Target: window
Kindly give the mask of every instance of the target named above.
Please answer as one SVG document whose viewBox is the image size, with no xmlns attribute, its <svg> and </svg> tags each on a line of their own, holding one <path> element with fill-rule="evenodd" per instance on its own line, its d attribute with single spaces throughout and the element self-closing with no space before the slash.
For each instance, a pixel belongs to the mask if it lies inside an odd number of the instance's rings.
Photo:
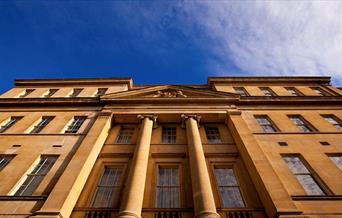
<svg viewBox="0 0 342 218">
<path fill-rule="evenodd" d="M 276 96 L 276 94 L 268 87 L 259 87 L 259 88 L 263 93 L 265 96 Z"/>
<path fill-rule="evenodd" d="M 118 137 L 117 135 L 116 143 L 119 144 L 129 144 L 131 143 L 134 130 L 134 128 L 132 127 L 126 127 L 122 126 L 120 130 Z"/>
<path fill-rule="evenodd" d="M 315 93 L 321 96 L 329 96 L 329 93 L 328 93 L 321 88 L 319 87 L 310 87 Z"/>
<path fill-rule="evenodd" d="M 24 93 L 20 95 L 19 94 L 19 98 L 23 98 L 27 96 L 32 93 L 35 89 L 26 89 Z"/>
<path fill-rule="evenodd" d="M 285 87 L 285 88 L 291 95 L 296 96 L 303 96 L 303 95 L 297 88 L 293 87 Z"/>
<path fill-rule="evenodd" d="M 0 133 L 4 133 L 7 130 L 17 122 L 24 117 L 20 116 L 12 116 L 14 117 L 9 117 L 11 118 L 7 121 L 2 125 L 1 125 L 0 129 Z"/>
<path fill-rule="evenodd" d="M 43 116 L 37 125 L 36 124 L 30 132 L 31 133 L 38 133 L 42 131 L 44 127 L 48 125 L 48 123 L 55 117 L 51 116 Z"/>
<path fill-rule="evenodd" d="M 266 133 L 276 132 L 280 131 L 278 129 L 273 123 L 267 115 L 256 115 L 255 118 L 256 119 L 258 123 Z"/>
<path fill-rule="evenodd" d="M 232 88 L 234 89 L 236 93 L 242 96 L 249 96 L 249 94 L 245 88 L 243 87 L 236 87 Z"/>
<path fill-rule="evenodd" d="M 333 155 L 329 156 L 329 157 L 336 165 L 341 171 L 342 169 L 342 155 Z"/>
<path fill-rule="evenodd" d="M 299 156 L 284 156 L 283 158 L 289 168 L 295 176 L 298 181 L 302 186 L 308 195 L 326 195 L 325 191 L 321 188 L 314 177 L 312 173 L 304 164 Z"/>
<path fill-rule="evenodd" d="M 73 91 L 70 95 L 69 97 L 76 97 L 80 94 L 83 89 L 79 88 L 75 88 L 74 90 L 73 88 Z"/>
<path fill-rule="evenodd" d="M 45 98 L 49 98 L 53 96 L 58 90 L 59 89 L 49 89 L 48 93 L 45 95 L 44 96 Z"/>
<path fill-rule="evenodd" d="M 109 88 L 98 88 L 97 91 L 98 92 L 94 95 L 97 97 L 104 95 L 108 89 Z"/>
<path fill-rule="evenodd" d="M 162 127 L 162 143 L 167 144 L 176 144 L 176 127 Z"/>
<path fill-rule="evenodd" d="M 217 184 L 219 193 L 220 193 L 221 201 L 224 208 L 230 208 L 243 207 L 245 206 L 241 193 L 240 188 L 235 175 L 233 169 L 229 168 L 215 168 L 214 170 Z"/>
<path fill-rule="evenodd" d="M 292 120 L 295 125 L 303 132 L 312 132 L 317 130 L 307 121 L 301 116 L 299 115 L 290 115 L 288 116 L 290 120 Z"/>
<path fill-rule="evenodd" d="M 4 169 L 14 157 L 14 155 L 0 155 L 0 171 Z"/>
<path fill-rule="evenodd" d="M 41 156 L 40 160 L 39 162 L 29 174 L 27 174 L 26 178 L 22 185 L 19 188 L 14 195 L 17 196 L 29 196 L 33 194 L 36 189 L 50 170 L 54 164 L 58 157 L 59 156 Z"/>
<path fill-rule="evenodd" d="M 332 115 L 322 115 L 324 119 L 334 126 L 340 131 L 342 131 L 342 121 L 337 118 L 336 116 Z"/>
<path fill-rule="evenodd" d="M 73 120 L 70 125 L 68 125 L 65 131 L 65 133 L 77 133 L 77 132 L 85 120 L 87 118 L 83 116 L 75 116 Z"/>
<path fill-rule="evenodd" d="M 107 166 L 104 170 L 100 180 L 99 181 L 92 199 L 91 206 L 94 207 L 108 207 L 117 206 L 119 197 L 119 194 L 122 182 L 121 183 L 123 172 L 123 168 L 121 167 Z"/>
<path fill-rule="evenodd" d="M 156 196 L 156 207 L 159 208 L 179 208 L 180 206 L 180 189 L 179 174 L 179 170 L 177 166 L 171 167 L 158 166 L 158 171 L 157 185 Z"/>
<path fill-rule="evenodd" d="M 222 143 L 220 136 L 219 129 L 216 127 L 205 126 L 206 138 L 207 136 L 208 143 L 216 144 L 221 143 Z"/>
</svg>

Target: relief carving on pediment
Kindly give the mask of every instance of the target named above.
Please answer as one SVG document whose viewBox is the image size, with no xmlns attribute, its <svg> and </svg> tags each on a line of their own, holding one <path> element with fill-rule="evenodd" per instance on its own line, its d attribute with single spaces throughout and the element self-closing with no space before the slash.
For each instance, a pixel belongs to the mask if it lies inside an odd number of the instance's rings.
<svg viewBox="0 0 342 218">
<path fill-rule="evenodd" d="M 175 98 L 179 97 L 181 98 L 185 98 L 188 96 L 184 94 L 183 93 L 183 92 L 179 90 L 165 90 L 161 91 L 157 91 L 151 96 L 156 98 L 158 97 L 171 98 Z"/>
</svg>

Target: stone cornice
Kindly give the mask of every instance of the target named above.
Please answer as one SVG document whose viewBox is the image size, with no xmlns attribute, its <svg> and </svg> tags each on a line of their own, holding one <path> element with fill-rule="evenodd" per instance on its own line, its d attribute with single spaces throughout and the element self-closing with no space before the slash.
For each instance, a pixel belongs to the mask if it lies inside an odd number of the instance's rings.
<svg viewBox="0 0 342 218">
<path fill-rule="evenodd" d="M 102 105 L 98 98 L 92 97 L 79 97 L 73 98 L 69 97 L 71 98 L 0 98 L 0 106 L 9 106 L 13 107 L 32 106 L 63 106 L 100 106 Z"/>
</svg>

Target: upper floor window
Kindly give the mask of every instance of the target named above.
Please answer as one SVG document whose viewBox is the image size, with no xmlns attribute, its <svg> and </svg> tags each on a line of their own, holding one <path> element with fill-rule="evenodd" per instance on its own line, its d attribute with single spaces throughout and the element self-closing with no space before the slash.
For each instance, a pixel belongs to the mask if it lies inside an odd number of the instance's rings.
<svg viewBox="0 0 342 218">
<path fill-rule="evenodd" d="M 65 131 L 65 133 L 77 133 L 79 129 L 85 120 L 87 118 L 84 116 L 75 116 L 70 124 L 71 125 L 68 125 Z"/>
<path fill-rule="evenodd" d="M 315 178 L 311 171 L 304 164 L 299 156 L 283 156 L 283 158 L 286 163 L 291 171 L 295 176 L 298 181 L 302 186 L 308 195 L 326 195 L 325 191 L 321 188 L 317 181 L 317 178 Z"/>
<path fill-rule="evenodd" d="M 310 132 L 317 131 L 312 125 L 301 116 L 299 115 L 288 115 L 289 119 L 292 120 L 295 125 L 303 132 Z"/>
<path fill-rule="evenodd" d="M 118 135 L 116 139 L 116 143 L 119 144 L 129 144 L 131 143 L 134 130 L 134 128 L 132 127 L 128 127 L 122 126 Z"/>
<path fill-rule="evenodd" d="M 334 126 L 340 131 L 342 131 L 342 121 L 335 116 L 333 115 L 322 115 L 324 119 Z"/>
<path fill-rule="evenodd" d="M 93 207 L 116 207 L 118 203 L 119 198 L 119 194 L 122 182 L 123 171 L 123 167 L 113 166 L 106 166 L 104 170 L 100 180 L 99 180 L 94 194 L 92 198 L 91 205 Z"/>
<path fill-rule="evenodd" d="M 4 169 L 10 162 L 14 157 L 14 155 L 0 155 L 0 171 Z"/>
<path fill-rule="evenodd" d="M 335 154 L 337 155 L 332 155 L 328 157 L 336 164 L 336 167 L 337 165 L 339 169 L 342 170 L 342 155 L 340 154 Z"/>
<path fill-rule="evenodd" d="M 297 88 L 293 87 L 285 87 L 285 88 L 291 95 L 296 96 L 303 96 L 303 95 Z"/>
<path fill-rule="evenodd" d="M 206 138 L 207 136 L 208 143 L 216 144 L 218 143 L 222 143 L 218 127 L 205 126 Z"/>
<path fill-rule="evenodd" d="M 263 93 L 265 96 L 276 96 L 275 92 L 274 92 L 268 87 L 259 87 L 259 88 Z"/>
<path fill-rule="evenodd" d="M 24 117 L 20 116 L 13 116 L 11 117 L 10 118 L 10 119 L 2 123 L 0 127 L 0 133 L 4 133 L 7 130 L 17 122 Z"/>
<path fill-rule="evenodd" d="M 80 94 L 83 89 L 81 88 L 77 88 L 73 89 L 73 90 L 69 97 L 76 97 Z"/>
<path fill-rule="evenodd" d="M 157 185 L 156 196 L 156 207 L 159 208 L 179 208 L 180 206 L 180 189 L 179 174 L 179 170 L 177 166 L 159 166 L 158 169 Z"/>
<path fill-rule="evenodd" d="M 214 171 L 218 188 L 218 190 L 220 194 L 221 201 L 224 208 L 228 208 L 245 207 L 245 206 L 240 189 L 240 187 L 235 175 L 233 169 L 224 167 L 219 167 L 217 168 L 215 167 Z"/>
<path fill-rule="evenodd" d="M 19 95 L 19 98 L 23 98 L 27 96 L 32 93 L 35 89 L 26 89 L 23 94 Z"/>
<path fill-rule="evenodd" d="M 45 98 L 49 98 L 53 96 L 58 90 L 59 89 L 49 89 L 48 91 L 44 96 Z"/>
<path fill-rule="evenodd" d="M 261 126 L 265 133 L 266 132 L 268 133 L 273 132 L 278 132 L 279 130 L 267 115 L 255 115 L 255 118 L 260 126 Z"/>
<path fill-rule="evenodd" d="M 176 127 L 162 127 L 162 143 L 167 144 L 176 144 Z"/>
<path fill-rule="evenodd" d="M 235 92 L 240 95 L 243 96 L 249 96 L 249 94 L 245 88 L 243 87 L 234 87 Z"/>
<path fill-rule="evenodd" d="M 39 122 L 37 123 L 30 132 L 31 133 L 38 133 L 42 131 L 44 127 L 48 125 L 50 121 L 55 117 L 51 116 L 43 116 Z"/>
<path fill-rule="evenodd" d="M 26 179 L 25 180 L 15 193 L 14 195 L 19 196 L 29 196 L 33 194 L 36 189 L 50 170 L 58 158 L 58 156 L 41 156 L 41 157 L 39 162 L 30 173 L 26 175 Z"/>
<path fill-rule="evenodd" d="M 320 87 L 310 87 L 315 93 L 321 96 L 329 96 L 329 93 L 324 90 Z"/>
<path fill-rule="evenodd" d="M 108 89 L 109 88 L 98 88 L 96 93 L 95 96 L 98 97 L 104 95 Z"/>
</svg>

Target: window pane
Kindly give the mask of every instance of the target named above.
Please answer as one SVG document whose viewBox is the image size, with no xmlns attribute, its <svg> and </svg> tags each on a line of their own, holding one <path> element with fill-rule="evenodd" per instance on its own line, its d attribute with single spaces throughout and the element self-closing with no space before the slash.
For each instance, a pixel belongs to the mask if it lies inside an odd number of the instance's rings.
<svg viewBox="0 0 342 218">
<path fill-rule="evenodd" d="M 341 171 L 342 169 L 342 156 L 330 156 L 330 158 L 340 169 Z"/>
<path fill-rule="evenodd" d="M 216 179 L 217 177 L 217 182 L 219 186 L 231 186 L 238 185 L 234 174 L 233 169 L 215 169 Z"/>
<path fill-rule="evenodd" d="M 297 178 L 300 183 L 303 187 L 309 196 L 310 195 L 325 195 L 325 194 L 322 190 L 314 180 L 311 175 L 296 175 Z"/>
<path fill-rule="evenodd" d="M 242 199 L 240 191 L 238 187 L 220 187 L 219 190 L 222 197 L 223 207 L 228 208 L 240 207 L 244 207 L 244 203 Z"/>
<path fill-rule="evenodd" d="M 156 191 L 156 207 L 159 208 L 176 208 L 180 207 L 180 194 L 179 177 L 179 173 L 178 168 L 172 167 L 159 167 L 158 170 L 157 186 Z"/>
<path fill-rule="evenodd" d="M 216 127 L 207 127 L 206 125 L 205 130 L 208 142 L 209 143 L 214 143 L 212 144 L 220 143 L 222 142 L 220 136 L 219 129 Z"/>
<path fill-rule="evenodd" d="M 176 144 L 176 127 L 163 127 L 162 130 L 162 143 L 169 144 Z"/>
<path fill-rule="evenodd" d="M 300 173 L 309 173 L 308 169 L 306 168 L 302 162 L 299 157 L 283 157 L 283 158 L 292 172 L 295 174 Z"/>
<path fill-rule="evenodd" d="M 0 158 L 0 171 L 5 168 L 14 157 L 14 155 L 1 155 Z"/>
<path fill-rule="evenodd" d="M 128 127 L 121 127 L 119 134 L 116 140 L 116 143 L 119 144 L 130 144 L 131 142 L 134 130 L 134 128 Z"/>
</svg>

